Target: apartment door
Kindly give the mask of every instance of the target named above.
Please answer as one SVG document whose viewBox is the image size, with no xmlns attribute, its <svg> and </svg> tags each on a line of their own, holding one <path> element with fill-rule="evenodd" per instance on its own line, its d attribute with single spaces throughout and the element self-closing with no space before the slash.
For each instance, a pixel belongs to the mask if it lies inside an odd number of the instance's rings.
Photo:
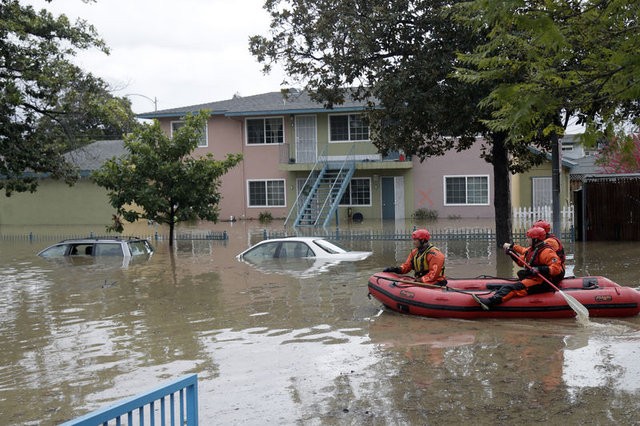
<svg viewBox="0 0 640 426">
<path fill-rule="evenodd" d="M 296 159 L 296 163 L 315 163 L 317 156 L 317 132 L 316 115 L 296 115 L 295 120 Z"/>
<path fill-rule="evenodd" d="M 391 220 L 403 218 L 405 214 L 404 209 L 404 178 L 400 176 L 401 177 L 381 177 L 381 184 L 382 216 L 382 220 Z"/>
</svg>

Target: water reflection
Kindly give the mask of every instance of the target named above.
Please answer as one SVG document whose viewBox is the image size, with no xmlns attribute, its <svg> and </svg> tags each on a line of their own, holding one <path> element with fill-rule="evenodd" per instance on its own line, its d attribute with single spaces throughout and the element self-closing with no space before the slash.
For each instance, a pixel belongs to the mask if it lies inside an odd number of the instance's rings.
<svg viewBox="0 0 640 426">
<path fill-rule="evenodd" d="M 282 271 L 295 270 L 294 274 L 259 269 L 234 259 L 260 231 L 249 224 L 225 228 L 229 233 L 229 241 L 180 242 L 171 250 L 161 242 L 151 260 L 127 266 L 98 264 L 76 265 L 51 263 L 34 256 L 40 245 L 26 242 L 0 242 L 0 319 L 0 411 L 5 425 L 54 424 L 146 390 L 163 381 L 189 373 L 199 374 L 200 416 L 202 424 L 467 424 L 556 423 L 637 424 L 640 420 L 640 371 L 636 368 L 640 335 L 640 318 L 620 320 L 599 319 L 586 329 L 572 320 L 463 321 L 417 318 L 379 311 L 379 304 L 366 298 L 367 278 L 384 267 L 404 260 L 411 247 L 411 241 L 343 240 L 339 244 L 352 250 L 374 251 L 372 256 L 360 262 L 336 265 L 309 276 L 287 264 Z M 638 287 L 638 244 L 575 245 L 576 272 L 606 275 L 620 283 Z M 434 241 L 448 256 L 447 273 L 457 278 L 497 274 L 502 253 L 483 241 Z"/>
</svg>

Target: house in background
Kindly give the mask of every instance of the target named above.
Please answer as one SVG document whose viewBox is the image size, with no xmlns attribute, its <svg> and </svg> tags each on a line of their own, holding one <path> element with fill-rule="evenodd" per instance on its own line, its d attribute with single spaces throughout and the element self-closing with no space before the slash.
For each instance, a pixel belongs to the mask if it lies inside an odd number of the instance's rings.
<svg viewBox="0 0 640 426">
<path fill-rule="evenodd" d="M 388 220 L 410 218 L 418 208 L 436 211 L 440 217 L 493 218 L 492 167 L 480 158 L 480 143 L 467 151 L 428 159 L 423 163 L 395 152 L 384 158 L 370 140 L 369 126 L 364 117 L 365 104 L 349 101 L 330 110 L 311 100 L 305 92 L 298 92 L 285 99 L 280 91 L 245 97 L 236 96 L 228 100 L 139 114 L 140 118 L 157 119 L 168 135 L 181 126 L 185 115 L 208 109 L 210 114 L 205 134 L 195 154 L 212 153 L 218 160 L 230 153 L 242 153 L 244 160 L 222 178 L 220 217 L 257 218 L 265 211 L 274 217 L 287 218 L 287 225 L 316 226 L 339 223 L 352 219 L 383 219 Z"/>
<path fill-rule="evenodd" d="M 79 168 L 80 179 L 71 187 L 62 181 L 54 180 L 44 175 L 40 179 L 38 188 L 35 193 L 15 193 L 10 197 L 4 197 L 1 204 L 0 213 L 0 224 L 20 226 L 31 225 L 96 225 L 96 232 L 103 232 L 106 226 L 111 223 L 114 210 L 110 205 L 106 190 L 98 186 L 89 179 L 91 173 L 102 165 L 106 160 L 124 153 L 124 144 L 122 140 L 104 140 L 93 143 L 65 154 L 65 158 Z"/>
</svg>

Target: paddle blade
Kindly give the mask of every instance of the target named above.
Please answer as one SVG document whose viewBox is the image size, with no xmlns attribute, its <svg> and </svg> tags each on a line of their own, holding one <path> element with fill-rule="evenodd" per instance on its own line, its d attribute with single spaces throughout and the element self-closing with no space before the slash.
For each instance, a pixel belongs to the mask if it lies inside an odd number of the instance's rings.
<svg viewBox="0 0 640 426">
<path fill-rule="evenodd" d="M 570 307 L 576 312 L 578 319 L 584 322 L 589 322 L 589 314 L 588 309 L 577 300 L 573 297 L 567 294 L 560 290 L 560 293 L 564 298 Z"/>
</svg>

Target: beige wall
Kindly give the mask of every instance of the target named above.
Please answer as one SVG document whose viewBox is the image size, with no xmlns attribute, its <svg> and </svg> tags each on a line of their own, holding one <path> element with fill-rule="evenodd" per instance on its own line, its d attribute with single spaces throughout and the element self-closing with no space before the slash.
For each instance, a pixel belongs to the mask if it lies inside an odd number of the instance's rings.
<svg viewBox="0 0 640 426">
<path fill-rule="evenodd" d="M 0 215 L 0 224 L 5 225 L 109 225 L 115 209 L 109 204 L 106 191 L 85 178 L 82 178 L 72 188 L 62 182 L 49 179 L 41 180 L 37 192 L 33 193 L 15 193 L 10 197 L 3 197 L 1 202 Z"/>
</svg>

